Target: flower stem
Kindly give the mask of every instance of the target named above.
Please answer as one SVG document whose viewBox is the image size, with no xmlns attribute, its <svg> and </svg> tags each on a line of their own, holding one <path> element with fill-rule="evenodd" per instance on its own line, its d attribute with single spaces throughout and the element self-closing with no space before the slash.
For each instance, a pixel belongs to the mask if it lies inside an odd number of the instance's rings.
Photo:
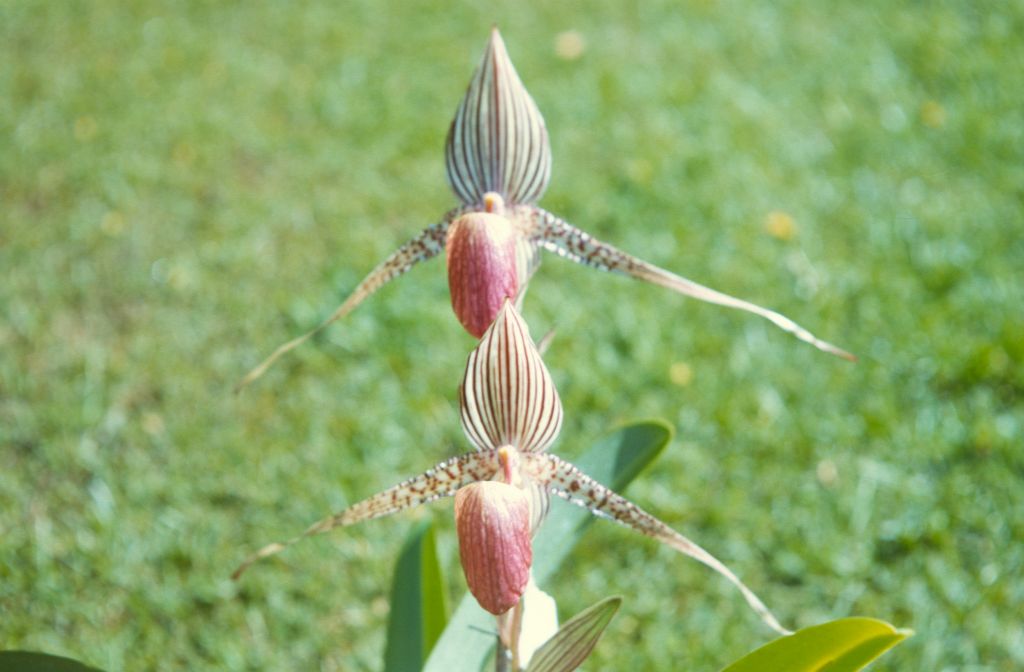
<svg viewBox="0 0 1024 672">
<path fill-rule="evenodd" d="M 495 662 L 497 672 L 521 672 L 519 649 L 519 642 L 523 624 L 523 602 L 521 598 L 518 603 L 508 611 L 496 617 L 498 628 L 498 642 L 496 651 Z"/>
</svg>

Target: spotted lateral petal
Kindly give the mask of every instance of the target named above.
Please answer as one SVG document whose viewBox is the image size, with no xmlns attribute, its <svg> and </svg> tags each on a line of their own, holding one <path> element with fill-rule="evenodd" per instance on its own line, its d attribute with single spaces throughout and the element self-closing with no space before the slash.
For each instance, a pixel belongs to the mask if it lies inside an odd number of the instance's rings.
<svg viewBox="0 0 1024 672">
<path fill-rule="evenodd" d="M 496 192 L 512 205 L 534 203 L 542 196 L 550 180 L 551 157 L 547 131 L 541 114 L 516 73 L 499 32 L 495 28 L 448 133 L 446 145 L 446 166 L 449 183 L 459 199 L 467 205 L 482 205 L 485 193 Z"/>
<path fill-rule="evenodd" d="M 352 312 L 360 303 L 393 279 L 405 273 L 417 264 L 430 259 L 444 250 L 449 224 L 464 212 L 466 208 L 460 207 L 449 212 L 442 221 L 427 228 L 414 238 L 404 244 L 369 273 L 338 308 L 330 316 L 314 329 L 281 345 L 268 357 L 242 379 L 236 386 L 236 392 L 240 391 L 261 376 L 283 355 L 302 344 L 332 323 Z"/>
<path fill-rule="evenodd" d="M 235 580 L 254 562 L 277 553 L 307 537 L 324 533 L 338 527 L 344 527 L 360 522 L 382 517 L 415 506 L 453 495 L 462 487 L 472 483 L 491 479 L 499 471 L 500 463 L 497 450 L 465 454 L 445 461 L 417 476 L 359 502 L 341 512 L 328 517 L 312 525 L 301 534 L 287 541 L 270 544 L 246 559 L 232 575 Z"/>
<path fill-rule="evenodd" d="M 853 355 L 819 338 L 787 317 L 757 305 L 714 290 L 641 260 L 595 238 L 543 209 L 534 208 L 535 224 L 534 233 L 542 247 L 563 257 L 578 263 L 603 270 L 622 274 L 658 285 L 699 300 L 749 312 L 765 318 L 781 329 L 825 352 L 850 360 L 856 359 Z"/>
<path fill-rule="evenodd" d="M 706 565 L 726 578 L 739 589 L 750 606 L 768 626 L 782 634 L 791 634 L 777 620 L 759 598 L 730 570 L 721 562 L 705 550 L 631 502 L 584 474 L 575 466 L 549 454 L 524 455 L 526 470 L 530 477 L 546 485 L 552 493 L 585 507 L 596 515 L 614 520 L 658 541 Z"/>
<path fill-rule="evenodd" d="M 509 445 L 524 453 L 545 451 L 558 435 L 562 421 L 562 407 L 555 387 L 529 334 L 528 327 L 508 300 L 468 359 L 465 375 L 460 390 L 460 405 L 463 428 L 469 438 L 480 451 Z"/>
</svg>

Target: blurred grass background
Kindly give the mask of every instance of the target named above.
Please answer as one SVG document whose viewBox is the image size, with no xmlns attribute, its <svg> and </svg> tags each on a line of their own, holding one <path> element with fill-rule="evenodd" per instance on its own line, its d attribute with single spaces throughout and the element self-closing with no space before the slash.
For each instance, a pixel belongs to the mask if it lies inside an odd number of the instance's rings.
<svg viewBox="0 0 1024 672">
<path fill-rule="evenodd" d="M 630 489 L 631 498 L 702 543 L 730 565 L 792 626 L 848 615 L 873 615 L 918 632 L 877 669 L 1008 670 L 1024 667 L 1024 456 L 1024 291 L 1024 117 L 1024 11 L 1019 3 L 753 2 L 537 3 L 339 2 L 0 2 L 0 646 L 62 653 L 108 669 L 379 669 L 393 559 L 416 516 L 435 515 L 454 597 L 463 591 L 447 503 L 307 542 L 233 584 L 227 576 L 247 552 L 469 447 L 458 424 L 455 389 L 472 342 L 449 310 L 443 262 L 433 261 L 386 288 L 343 323 L 286 359 L 240 398 L 230 394 L 233 383 L 276 345 L 320 321 L 375 263 L 454 204 L 443 175 L 443 137 L 493 24 L 499 25 L 521 76 L 547 119 L 555 160 L 552 186 L 541 204 L 610 242 L 701 282 L 779 310 L 862 358 L 856 366 L 824 355 L 754 318 L 548 258 L 533 282 L 524 310 L 536 334 L 558 327 L 547 360 L 562 394 L 567 422 L 555 450 L 572 459 L 617 422 L 657 415 L 676 425 L 678 437 L 659 463 Z M 731 588 L 701 567 L 611 524 L 596 525 L 549 589 L 568 615 L 610 593 L 628 596 L 590 669 L 715 670 L 771 637 Z"/>
</svg>

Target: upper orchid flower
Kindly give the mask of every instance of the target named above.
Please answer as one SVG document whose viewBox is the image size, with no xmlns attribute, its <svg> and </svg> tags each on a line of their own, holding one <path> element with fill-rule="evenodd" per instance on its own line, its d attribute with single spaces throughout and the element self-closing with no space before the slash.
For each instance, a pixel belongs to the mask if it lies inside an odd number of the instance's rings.
<svg viewBox="0 0 1024 672">
<path fill-rule="evenodd" d="M 246 561 L 235 573 L 235 578 L 254 561 L 276 553 L 304 537 L 396 512 L 454 494 L 456 523 L 462 564 L 469 588 L 483 608 L 499 616 L 516 606 L 528 585 L 532 560 L 532 536 L 545 516 L 551 493 L 583 506 L 600 517 L 611 518 L 711 567 L 739 588 L 749 605 L 775 630 L 786 633 L 758 597 L 715 557 L 642 509 L 581 472 L 577 467 L 545 451 L 557 437 L 562 421 L 562 408 L 556 391 L 525 324 L 508 299 L 470 357 L 460 389 L 460 408 L 464 431 L 477 450 L 445 461 L 425 472 L 312 525 L 302 535 L 282 544 L 270 544 Z"/>
<path fill-rule="evenodd" d="M 496 27 L 448 132 L 445 155 L 448 180 L 461 204 L 401 247 L 372 271 L 333 314 L 313 330 L 282 345 L 239 383 L 240 389 L 260 376 L 279 357 L 351 311 L 384 284 L 418 264 L 446 250 L 451 300 L 458 319 L 471 334 L 479 338 L 495 317 L 507 297 L 519 303 L 530 278 L 539 263 L 539 249 L 546 249 L 572 261 L 599 269 L 628 275 L 697 299 L 757 314 L 819 349 L 852 360 L 851 354 L 822 340 L 783 315 L 704 286 L 639 259 L 593 237 L 535 204 L 545 192 L 550 176 L 551 156 L 546 127 L 538 108 L 517 75 Z"/>
</svg>

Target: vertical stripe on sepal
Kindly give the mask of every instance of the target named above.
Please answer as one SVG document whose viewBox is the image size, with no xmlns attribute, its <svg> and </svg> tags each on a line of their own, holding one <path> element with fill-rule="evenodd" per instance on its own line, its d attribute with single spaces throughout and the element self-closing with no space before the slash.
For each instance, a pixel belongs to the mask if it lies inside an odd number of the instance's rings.
<svg viewBox="0 0 1024 672">
<path fill-rule="evenodd" d="M 562 407 L 552 380 L 529 334 L 528 328 L 510 301 L 506 301 L 498 315 L 486 332 L 477 348 L 470 353 L 460 392 L 460 408 L 464 431 L 478 449 L 485 450 L 510 445 L 522 452 L 539 452 L 547 449 L 557 436 L 562 422 Z"/>
<path fill-rule="evenodd" d="M 486 192 L 497 192 L 510 204 L 534 204 L 545 191 L 550 178 L 551 156 L 547 132 L 542 116 L 516 73 L 498 30 L 494 27 L 486 49 L 450 127 L 446 143 L 446 166 L 449 183 L 460 200 L 466 204 L 482 204 Z"/>
</svg>

